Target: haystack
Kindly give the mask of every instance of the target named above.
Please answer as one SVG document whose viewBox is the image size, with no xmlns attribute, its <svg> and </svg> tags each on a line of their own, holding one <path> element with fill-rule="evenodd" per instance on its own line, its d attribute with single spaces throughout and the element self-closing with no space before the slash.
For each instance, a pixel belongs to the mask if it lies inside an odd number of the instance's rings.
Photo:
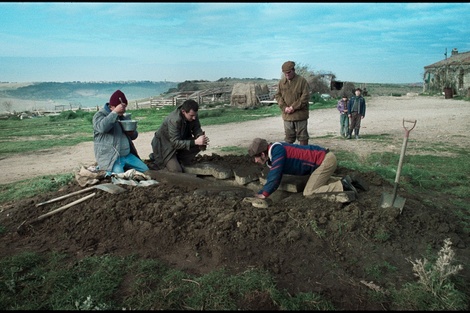
<svg viewBox="0 0 470 313">
<path fill-rule="evenodd" d="M 269 94 L 269 89 L 266 84 L 260 85 L 260 84 L 249 82 L 251 83 L 236 83 L 233 87 L 231 96 L 231 100 L 230 104 L 233 106 L 236 106 L 240 108 L 247 108 L 251 107 L 260 106 L 260 104 L 258 100 L 257 95 L 264 94 Z"/>
</svg>

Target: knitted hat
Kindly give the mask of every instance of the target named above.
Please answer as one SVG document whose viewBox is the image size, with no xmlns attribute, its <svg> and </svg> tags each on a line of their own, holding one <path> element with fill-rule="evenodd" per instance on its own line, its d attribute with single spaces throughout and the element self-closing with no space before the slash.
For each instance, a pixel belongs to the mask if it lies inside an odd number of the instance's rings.
<svg viewBox="0 0 470 313">
<path fill-rule="evenodd" d="M 267 151 L 268 147 L 268 142 L 264 139 L 259 138 L 255 138 L 249 147 L 248 152 L 251 157 L 252 157 L 261 153 Z"/>
<path fill-rule="evenodd" d="M 109 105 L 115 107 L 121 104 L 121 99 L 127 106 L 128 102 L 124 94 L 124 93 L 119 90 L 118 90 L 114 92 L 110 98 L 109 103 Z"/>
<path fill-rule="evenodd" d="M 282 66 L 282 71 L 285 72 L 289 71 L 293 69 L 294 69 L 295 65 L 295 62 L 291 61 L 289 61 L 285 62 Z"/>
</svg>

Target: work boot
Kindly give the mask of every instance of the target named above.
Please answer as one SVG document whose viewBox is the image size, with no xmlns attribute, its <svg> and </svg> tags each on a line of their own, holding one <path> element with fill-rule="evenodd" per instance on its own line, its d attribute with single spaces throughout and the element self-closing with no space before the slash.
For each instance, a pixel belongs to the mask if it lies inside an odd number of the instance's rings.
<svg viewBox="0 0 470 313">
<path fill-rule="evenodd" d="M 351 177 L 352 181 L 352 185 L 358 190 L 368 191 L 369 190 L 369 186 L 367 182 L 361 177 L 358 175 L 354 175 Z"/>
<path fill-rule="evenodd" d="M 359 129 L 355 129 L 355 137 L 356 139 L 360 139 L 359 134 Z"/>
<path fill-rule="evenodd" d="M 356 189 L 352 184 L 352 180 L 349 175 L 347 175 L 341 179 L 342 184 L 343 186 L 343 190 L 346 191 L 353 191 L 357 198 L 358 194 L 358 193 Z"/>
<path fill-rule="evenodd" d="M 345 138 L 350 139 L 351 139 L 351 135 L 352 131 L 353 130 L 348 131 L 347 137 Z"/>
</svg>

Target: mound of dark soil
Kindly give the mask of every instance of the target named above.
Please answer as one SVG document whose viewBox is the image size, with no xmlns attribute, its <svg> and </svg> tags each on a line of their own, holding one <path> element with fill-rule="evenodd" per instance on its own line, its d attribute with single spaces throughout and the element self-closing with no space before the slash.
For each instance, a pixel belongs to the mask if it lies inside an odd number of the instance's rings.
<svg viewBox="0 0 470 313">
<path fill-rule="evenodd" d="M 241 199 L 253 194 L 253 190 L 220 181 L 203 178 L 161 179 L 159 184 L 146 187 L 123 185 L 127 192 L 120 194 L 110 194 L 97 189 L 93 198 L 37 222 L 23 225 L 21 233 L 17 232 L 18 226 L 58 207 L 84 196 L 80 195 L 36 208 L 35 204 L 81 189 L 76 182 L 55 193 L 43 194 L 4 206 L 0 216 L 0 224 L 8 229 L 0 238 L 1 257 L 25 251 L 49 252 L 56 251 L 67 253 L 78 258 L 86 256 L 107 254 L 122 255 L 138 254 L 142 257 L 163 260 L 175 268 L 197 274 L 202 274 L 223 267 L 237 273 L 252 267 L 265 268 L 274 275 L 280 289 L 286 289 L 292 294 L 303 292 L 319 293 L 331 301 L 338 310 L 383 310 L 389 308 L 387 303 L 379 303 L 370 296 L 371 291 L 363 282 L 371 282 L 383 288 L 400 288 L 404 283 L 416 281 L 412 271 L 412 265 L 408 260 L 422 259 L 424 254 L 432 250 L 436 256 L 446 238 L 450 238 L 460 264 L 468 264 L 470 238 L 463 230 L 448 201 L 432 195 L 410 195 L 399 189 L 398 195 L 407 199 L 402 214 L 395 208 L 380 209 L 381 196 L 384 191 L 391 192 L 394 188 L 373 173 L 361 173 L 361 177 L 369 184 L 369 191 L 360 191 L 357 201 L 343 204 L 321 199 L 306 199 L 299 193 L 275 192 L 271 206 L 266 209 L 256 208 Z M 220 162 L 233 168 L 261 169 L 245 156 L 221 156 L 201 157 L 200 161 Z M 264 304 L 260 301 L 255 309 L 273 309 L 273 304 Z M 356 173 L 338 167 L 337 176 Z M 465 266 L 460 273 L 468 281 L 470 273 Z M 375 277 L 373 269 L 379 269 L 381 274 Z"/>
</svg>

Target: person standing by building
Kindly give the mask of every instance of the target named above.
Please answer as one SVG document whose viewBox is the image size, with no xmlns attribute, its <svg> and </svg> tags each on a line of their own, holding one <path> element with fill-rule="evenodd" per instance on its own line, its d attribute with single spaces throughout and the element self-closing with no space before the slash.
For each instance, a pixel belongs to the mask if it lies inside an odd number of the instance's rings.
<svg viewBox="0 0 470 313">
<path fill-rule="evenodd" d="M 300 145 L 308 145 L 309 136 L 308 129 L 309 107 L 310 89 L 307 80 L 301 76 L 297 75 L 295 71 L 295 62 L 291 61 L 286 61 L 281 67 L 284 77 L 279 81 L 277 91 L 275 98 L 281 110 L 285 134 L 285 142 L 290 143 L 294 143 L 297 139 Z"/>
<path fill-rule="evenodd" d="M 171 172 L 184 172 L 184 166 L 190 164 L 192 159 L 201 151 L 205 149 L 209 141 L 209 139 L 201 128 L 201 125 L 198 116 L 199 105 L 195 100 L 189 99 L 185 101 L 166 117 L 155 133 L 151 142 L 152 152 L 149 157 L 158 169 L 166 169 Z"/>
<path fill-rule="evenodd" d="M 117 89 L 111 96 L 109 102 L 104 105 L 99 111 L 94 114 L 93 119 L 94 151 L 96 161 L 100 170 L 106 171 L 106 175 L 110 177 L 112 173 L 123 173 L 129 169 L 134 169 L 143 173 L 149 170 L 146 164 L 141 160 L 133 143 L 138 136 L 138 131 L 125 131 L 119 121 L 127 119 L 124 115 L 128 102 L 123 92 Z"/>
<path fill-rule="evenodd" d="M 362 90 L 360 88 L 356 88 L 355 92 L 355 96 L 352 96 L 348 103 L 348 115 L 350 119 L 349 130 L 347 139 L 351 139 L 352 133 L 354 129 L 356 139 L 359 139 L 359 133 L 361 125 L 361 120 L 365 117 L 366 109 L 366 103 L 365 99 L 361 95 Z"/>
<path fill-rule="evenodd" d="M 348 97 L 347 95 L 343 95 L 341 99 L 339 100 L 337 104 L 337 108 L 340 114 L 340 136 L 347 137 L 349 132 L 349 126 L 348 105 Z"/>
</svg>

